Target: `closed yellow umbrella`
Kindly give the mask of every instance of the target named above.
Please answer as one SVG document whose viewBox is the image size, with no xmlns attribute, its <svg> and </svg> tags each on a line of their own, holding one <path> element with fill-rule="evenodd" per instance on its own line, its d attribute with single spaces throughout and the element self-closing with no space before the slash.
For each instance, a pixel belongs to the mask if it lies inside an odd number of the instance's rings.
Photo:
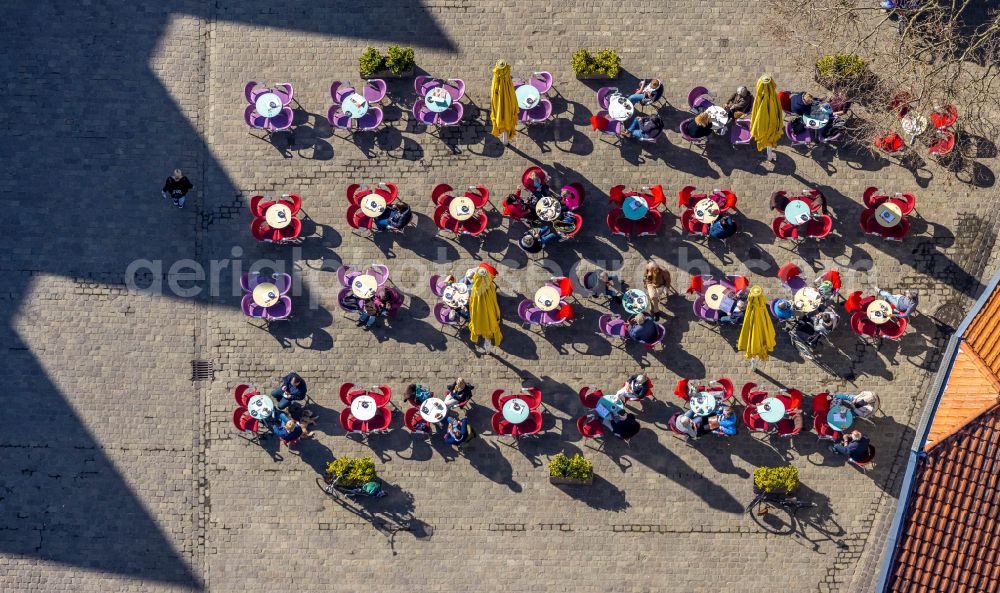
<svg viewBox="0 0 1000 593">
<path fill-rule="evenodd" d="M 481 337 L 490 340 L 496 347 L 502 340 L 502 334 L 500 328 L 500 315 L 495 285 L 493 279 L 493 273 L 485 267 L 480 267 L 475 273 L 468 306 L 470 316 L 469 327 L 471 340 L 474 344 L 478 343 Z"/>
<path fill-rule="evenodd" d="M 755 365 L 756 359 L 766 361 L 776 345 L 775 330 L 767 308 L 767 304 L 762 289 L 758 286 L 753 286 L 750 290 L 749 297 L 738 342 L 738 350 L 743 351 L 747 359 L 751 359 L 751 364 Z"/>
<path fill-rule="evenodd" d="M 511 73 L 510 65 L 503 60 L 498 60 L 494 66 L 491 88 L 491 106 L 490 119 L 492 123 L 492 129 L 491 134 L 499 138 L 505 143 L 516 134 L 516 127 L 519 111 Z"/>
<path fill-rule="evenodd" d="M 758 151 L 767 149 L 768 159 L 774 159 L 773 150 L 784 133 L 783 122 L 783 114 L 776 90 L 776 83 L 770 75 L 765 74 L 757 81 L 756 94 L 751 112 L 750 132 L 756 143 Z"/>
</svg>

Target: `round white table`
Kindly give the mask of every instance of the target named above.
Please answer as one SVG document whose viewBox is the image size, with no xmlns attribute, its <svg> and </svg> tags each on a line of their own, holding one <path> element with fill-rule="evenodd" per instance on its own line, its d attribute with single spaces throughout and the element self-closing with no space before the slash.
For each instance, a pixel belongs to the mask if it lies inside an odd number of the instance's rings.
<svg viewBox="0 0 1000 593">
<path fill-rule="evenodd" d="M 469 298 L 469 286 L 463 282 L 456 282 L 446 286 L 442 293 L 442 298 L 445 304 L 454 307 L 461 307 L 467 305 Z"/>
<path fill-rule="evenodd" d="M 728 124 L 730 119 L 725 109 L 717 105 L 713 105 L 704 111 L 710 115 L 710 118 L 713 129 L 718 132 L 724 132 L 726 127 Z"/>
<path fill-rule="evenodd" d="M 649 299 L 647 295 L 644 291 L 637 289 L 630 289 L 623 294 L 622 299 L 622 304 L 625 311 L 633 315 L 644 312 L 649 308 Z"/>
<path fill-rule="evenodd" d="M 720 208 L 717 202 L 710 198 L 705 198 L 696 203 L 694 210 L 694 218 L 700 222 L 706 224 L 710 224 L 719 218 L 720 214 Z"/>
<path fill-rule="evenodd" d="M 634 115 L 634 105 L 629 101 L 627 97 L 618 93 L 614 93 L 609 98 L 608 109 L 608 113 L 611 118 L 620 121 L 625 121 Z"/>
<path fill-rule="evenodd" d="M 342 111 L 347 114 L 353 119 L 357 119 L 363 116 L 367 113 L 369 106 L 368 102 L 361 94 L 355 93 L 345 98 L 341 105 Z"/>
<path fill-rule="evenodd" d="M 626 218 L 633 221 L 642 219 L 648 213 L 649 209 L 647 200 L 641 195 L 633 194 L 625 197 L 622 206 L 623 212 Z"/>
<path fill-rule="evenodd" d="M 538 289 L 535 293 L 533 301 L 535 306 L 542 311 L 552 311 L 558 308 L 560 304 L 560 297 L 559 292 L 555 287 L 546 285 Z"/>
<path fill-rule="evenodd" d="M 428 92 L 424 97 L 426 105 L 430 111 L 437 113 L 445 112 L 452 104 L 452 97 L 444 87 L 437 87 Z"/>
<path fill-rule="evenodd" d="M 267 223 L 271 228 L 278 229 L 284 228 L 291 224 L 291 209 L 287 204 L 279 202 L 270 206 L 265 213 L 265 219 Z"/>
<path fill-rule="evenodd" d="M 560 210 L 558 201 L 550 196 L 544 196 L 538 200 L 535 207 L 536 213 L 541 220 L 548 221 L 555 220 L 559 215 Z"/>
<path fill-rule="evenodd" d="M 811 219 L 812 213 L 810 205 L 805 200 L 796 199 L 789 202 L 784 211 L 784 216 L 786 221 L 794 225 L 800 225 L 806 223 Z"/>
<path fill-rule="evenodd" d="M 516 89 L 515 93 L 517 100 L 518 107 L 521 109 L 526 110 L 530 109 L 538 105 L 540 101 L 540 92 L 533 86 L 529 84 L 523 84 Z"/>
<path fill-rule="evenodd" d="M 280 294 L 278 288 L 274 283 L 266 282 L 256 285 L 252 292 L 253 301 L 258 305 L 265 308 L 273 306 L 278 302 Z"/>
<path fill-rule="evenodd" d="M 283 106 L 280 97 L 276 94 L 272 92 L 265 92 L 258 96 L 255 101 L 255 108 L 258 114 L 266 118 L 271 118 L 277 116 L 281 111 Z"/>
<path fill-rule="evenodd" d="M 710 416 L 715 412 L 717 405 L 717 401 L 714 394 L 703 392 L 691 397 L 689 401 L 690 409 L 696 414 L 700 416 Z"/>
<path fill-rule="evenodd" d="M 438 423 L 444 418 L 447 413 L 447 408 L 443 400 L 434 396 L 425 400 L 421 405 L 419 411 L 422 418 L 428 422 L 433 423 Z"/>
<path fill-rule="evenodd" d="M 470 219 L 475 213 L 475 206 L 473 200 L 466 196 L 456 196 L 450 200 L 448 208 L 449 215 L 457 220 L 462 221 Z"/>
<path fill-rule="evenodd" d="M 371 192 L 364 196 L 360 200 L 360 206 L 363 213 L 370 218 L 376 218 L 383 214 L 386 208 L 386 202 L 384 197 L 376 192 Z"/>
<path fill-rule="evenodd" d="M 352 400 L 350 408 L 352 416 L 357 419 L 363 421 L 368 421 L 375 417 L 378 409 L 375 400 L 372 396 L 366 394 L 357 396 Z"/>
<path fill-rule="evenodd" d="M 886 200 L 876 208 L 875 214 L 874 218 L 878 224 L 884 227 L 893 227 L 899 224 L 902 216 L 900 207 L 896 204 L 888 200 Z"/>
<path fill-rule="evenodd" d="M 841 405 L 833 405 L 828 412 L 827 417 L 827 423 L 836 430 L 840 431 L 844 431 L 852 425 L 854 416 L 853 412 L 845 406 Z"/>
<path fill-rule="evenodd" d="M 519 424 L 523 422 L 529 417 L 530 411 L 527 403 L 520 399 L 515 397 L 510 399 L 503 404 L 502 409 L 502 415 L 507 422 L 514 424 Z"/>
<path fill-rule="evenodd" d="M 877 325 L 883 324 L 892 319 L 892 307 L 886 300 L 876 299 L 869 304 L 866 309 L 866 315 L 871 322 Z"/>
<path fill-rule="evenodd" d="M 773 397 L 767 397 L 757 405 L 758 413 L 762 419 L 769 423 L 775 423 L 779 421 L 784 417 L 785 411 L 785 407 L 783 403 L 780 399 Z"/>
<path fill-rule="evenodd" d="M 705 289 L 705 303 L 708 308 L 718 311 L 722 309 L 722 302 L 726 295 L 727 288 L 721 284 L 715 284 Z"/>
<path fill-rule="evenodd" d="M 250 398 L 247 404 L 247 408 L 250 415 L 258 421 L 262 421 L 272 415 L 275 405 L 273 400 L 267 394 L 260 394 Z"/>
<path fill-rule="evenodd" d="M 805 313 L 809 313 L 818 309 L 822 304 L 822 296 L 816 288 L 806 286 L 800 289 L 793 295 L 793 307 L 798 311 Z"/>
<path fill-rule="evenodd" d="M 352 292 L 357 298 L 364 299 L 372 298 L 376 293 L 378 286 L 376 278 L 369 274 L 360 274 L 353 279 L 351 286 Z"/>
</svg>

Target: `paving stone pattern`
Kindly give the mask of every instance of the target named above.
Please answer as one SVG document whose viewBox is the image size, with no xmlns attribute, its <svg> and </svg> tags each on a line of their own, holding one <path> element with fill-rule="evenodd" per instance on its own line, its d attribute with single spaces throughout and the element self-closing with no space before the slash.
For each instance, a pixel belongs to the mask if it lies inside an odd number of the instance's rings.
<svg viewBox="0 0 1000 593">
<path fill-rule="evenodd" d="M 7 193 L 14 218 L 0 263 L 8 289 L 1 292 L 10 427 L 0 435 L 0 589 L 7 591 L 246 591 L 265 586 L 310 591 L 667 591 L 870 591 L 894 505 L 908 445 L 942 347 L 994 264 L 996 189 L 965 186 L 932 163 L 919 172 L 821 147 L 808 154 L 782 145 L 776 165 L 764 164 L 757 151 L 713 139 L 703 156 L 676 133 L 690 88 L 704 83 L 721 97 L 771 71 L 782 89 L 813 89 L 809 72 L 796 67 L 783 40 L 768 37 L 760 15 L 735 1 L 496 3 L 462 0 L 344 3 L 167 1 L 159 3 L 14 3 L 0 27 L 13 58 L 4 110 L 12 123 L 5 159 L 14 172 L 18 193 Z M 774 357 L 755 374 L 734 350 L 738 329 L 707 327 L 694 319 L 685 289 L 692 273 L 749 273 L 771 297 L 781 291 L 773 273 L 788 260 L 816 272 L 832 265 L 845 270 L 845 289 L 919 287 L 922 313 L 900 343 L 864 348 L 844 326 L 821 367 L 799 359 L 782 334 Z M 667 434 L 664 423 L 681 403 L 670 394 L 678 377 L 720 377 L 806 391 L 872 389 L 881 395 L 886 415 L 862 427 L 879 450 L 878 466 L 866 473 L 844 466 L 808 433 L 788 440 L 749 435 L 687 444 Z M 662 261 L 674 276 L 666 347 L 652 352 L 619 348 L 595 333 L 603 305 L 580 296 L 573 325 L 540 333 L 514 324 L 516 304 L 555 272 L 575 275 L 609 264 L 635 285 L 648 257 Z M 439 182 L 487 185 L 497 205 L 533 163 L 561 181 L 580 181 L 587 190 L 584 231 L 540 260 L 527 260 L 512 242 L 522 229 L 490 209 L 491 229 L 482 240 L 439 237 L 431 219 L 430 189 Z M 384 129 L 348 138 L 325 123 L 331 81 L 359 82 L 356 58 L 366 46 L 414 45 L 421 70 L 467 82 L 466 121 L 456 129 L 437 131 L 414 125 L 407 114 L 415 100 L 411 80 L 391 81 Z M 386 383 L 398 393 L 413 380 L 440 390 L 460 374 L 476 386 L 476 404 L 466 413 L 484 436 L 465 453 L 407 434 L 396 411 L 392 433 L 363 441 L 343 435 L 336 392 L 341 382 Z M 681 237 L 673 202 L 661 235 L 627 243 L 606 230 L 607 190 L 617 184 L 731 189 L 737 193 L 743 233 L 721 248 Z M 575 80 L 569 58 L 579 47 L 618 49 L 623 59 L 622 89 L 651 74 L 664 79 L 670 104 L 659 110 L 671 131 L 657 146 L 611 145 L 588 129 L 598 85 Z M 268 387 L 293 368 L 305 377 L 321 418 L 317 438 L 301 445 L 301 456 L 243 441 L 231 426 L 232 386 L 247 381 Z M 435 324 L 427 279 L 432 273 L 461 272 L 482 260 L 497 266 L 505 335 L 502 346 L 486 354 Z M 506 58 L 519 76 L 543 69 L 553 72 L 555 120 L 522 133 L 507 149 L 488 136 L 489 77 L 496 58 Z M 630 446 L 613 441 L 597 452 L 576 433 L 580 386 L 612 387 L 641 368 L 655 380 L 657 399 L 637 407 L 643 430 Z M 364 333 L 336 307 L 337 266 L 385 262 L 408 302 L 390 328 Z M 344 219 L 349 182 L 391 180 L 417 212 L 417 228 L 373 240 L 352 234 Z M 775 241 L 769 229 L 771 191 L 820 187 L 836 218 L 834 237 L 793 251 Z M 254 266 L 295 272 L 295 317 L 266 331 L 247 323 L 239 310 L 238 273 Z M 800 468 L 805 496 L 820 507 L 793 520 L 778 512 L 756 521 L 744 515 L 754 466 L 787 463 Z M 295 138 L 255 139 L 241 121 L 243 84 L 249 79 L 295 84 Z M 526 383 L 541 387 L 546 405 L 543 433 L 514 445 L 488 433 L 490 392 Z M 302 246 L 259 246 L 249 235 L 248 197 L 260 193 L 300 193 L 307 218 Z M 896 246 L 862 236 L 857 224 L 865 186 L 917 193 L 914 235 Z M 313 482 L 333 455 L 373 455 L 391 493 L 382 500 L 357 503 L 327 498 Z M 548 484 L 546 461 L 559 452 L 582 452 L 595 463 L 595 484 L 583 489 Z M 197 188 L 180 212 L 159 196 L 159 185 L 175 165 L 185 169 Z M 185 259 L 219 271 L 217 287 L 185 277 Z M 190 360 L 211 361 L 213 377 L 192 383 Z"/>
</svg>

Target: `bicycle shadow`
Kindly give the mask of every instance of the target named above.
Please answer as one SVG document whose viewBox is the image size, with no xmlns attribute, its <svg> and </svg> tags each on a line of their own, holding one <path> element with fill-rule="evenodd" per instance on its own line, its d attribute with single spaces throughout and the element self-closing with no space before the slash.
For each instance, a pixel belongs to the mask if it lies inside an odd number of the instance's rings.
<svg viewBox="0 0 1000 593">
<path fill-rule="evenodd" d="M 349 513 L 370 524 L 374 530 L 386 537 L 390 550 L 394 556 L 398 554 L 395 548 L 396 534 L 400 532 L 411 533 L 417 541 L 432 538 L 434 530 L 433 526 L 415 517 L 413 513 L 415 507 L 413 495 L 395 485 L 383 481 L 383 487 L 386 491 L 386 496 L 377 498 L 367 497 L 350 497 L 345 493 L 335 490 L 331 493 L 321 478 L 317 478 L 317 484 L 334 503 Z"/>
<path fill-rule="evenodd" d="M 841 549 L 846 549 L 848 545 L 843 538 L 847 533 L 836 519 L 836 515 L 829 506 L 829 497 L 801 484 L 793 499 L 813 506 L 798 508 L 783 505 L 777 500 L 760 505 L 750 510 L 747 514 L 756 525 L 765 532 L 775 535 L 791 536 L 794 541 L 804 546 L 808 545 L 813 552 L 818 551 L 822 542 L 831 542 Z"/>
</svg>

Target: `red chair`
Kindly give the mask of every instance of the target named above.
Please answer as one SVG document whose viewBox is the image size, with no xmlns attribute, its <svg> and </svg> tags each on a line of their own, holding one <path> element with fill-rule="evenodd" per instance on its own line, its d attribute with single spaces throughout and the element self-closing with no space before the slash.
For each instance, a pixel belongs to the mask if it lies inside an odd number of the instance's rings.
<svg viewBox="0 0 1000 593">
<path fill-rule="evenodd" d="M 686 402 L 690 400 L 689 387 L 690 379 L 680 379 L 677 383 L 674 393 L 676 395 L 684 401 Z"/>
<path fill-rule="evenodd" d="M 797 416 L 796 418 L 784 418 L 775 424 L 775 428 L 778 436 L 783 436 L 788 437 L 796 435 L 800 433 L 802 429 L 802 423 L 803 421 L 801 416 Z"/>
<path fill-rule="evenodd" d="M 514 426 L 513 434 L 516 436 L 529 436 L 538 434 L 542 427 L 542 418 L 541 413 L 533 409 L 526 420 L 521 423 Z"/>
<path fill-rule="evenodd" d="M 264 241 L 270 242 L 278 239 L 277 231 L 269 227 L 264 219 L 260 218 L 255 218 L 251 223 L 250 228 L 252 236 L 259 241 L 266 242 Z"/>
<path fill-rule="evenodd" d="M 777 273 L 777 277 L 783 284 L 787 285 L 794 278 L 798 277 L 801 273 L 801 269 L 790 261 L 782 266 Z"/>
<path fill-rule="evenodd" d="M 280 240 L 289 240 L 298 238 L 301 233 L 302 225 L 302 221 L 297 218 L 292 218 L 289 225 L 281 229 L 278 229 L 277 233 Z"/>
<path fill-rule="evenodd" d="M 603 396 L 603 392 L 599 390 L 590 391 L 590 387 L 582 387 L 578 394 L 582 405 L 588 409 L 594 409 L 596 406 L 599 399 Z"/>
<path fill-rule="evenodd" d="M 689 185 L 678 191 L 678 206 L 684 208 L 694 208 L 698 201 L 705 196 L 697 196 L 693 194 L 696 187 Z"/>
<path fill-rule="evenodd" d="M 814 416 L 823 416 L 829 411 L 832 406 L 832 398 L 828 392 L 823 392 L 813 396 L 811 404 L 812 408 L 812 412 Z"/>
<path fill-rule="evenodd" d="M 830 234 L 833 225 L 833 221 L 831 217 L 827 215 L 820 215 L 819 217 L 810 219 L 805 226 L 804 233 L 806 237 L 814 239 L 821 239 L 826 237 Z"/>
<path fill-rule="evenodd" d="M 891 154 L 897 152 L 902 149 L 905 144 L 903 138 L 898 134 L 894 133 L 888 136 L 877 138 L 874 142 L 875 148 L 881 150 L 886 153 Z"/>
<path fill-rule="evenodd" d="M 556 313 L 554 318 L 559 322 L 568 323 L 574 318 L 572 306 L 568 303 L 564 303 Z"/>
<path fill-rule="evenodd" d="M 825 411 L 822 415 L 817 415 L 814 417 L 813 426 L 814 430 L 818 436 L 818 440 L 826 440 L 838 442 L 842 439 L 842 434 L 831 427 L 825 419 Z"/>
<path fill-rule="evenodd" d="M 760 390 L 754 389 L 746 393 L 741 393 L 741 399 L 749 406 L 755 406 L 767 398 L 768 394 L 767 392 Z M 746 390 L 746 386 L 744 386 L 744 391 Z"/>
<path fill-rule="evenodd" d="M 720 211 L 737 210 L 737 196 L 730 189 L 722 189 L 720 192 L 724 200 L 720 205 Z"/>
<path fill-rule="evenodd" d="M 873 445 L 869 445 L 869 453 L 864 459 L 856 461 L 852 459 L 848 458 L 848 461 L 857 467 L 863 470 L 870 466 L 874 466 L 874 461 L 876 454 L 876 450 Z"/>
<path fill-rule="evenodd" d="M 239 384 L 234 390 L 234 398 L 237 404 L 241 407 L 247 407 L 247 401 L 252 397 L 260 393 L 254 390 L 253 390 L 251 385 L 247 384 Z"/>
<path fill-rule="evenodd" d="M 686 210 L 682 213 L 681 220 L 682 231 L 683 230 L 690 234 L 698 236 L 708 236 L 710 225 L 697 221 L 694 217 L 694 210 Z"/>
<path fill-rule="evenodd" d="M 798 232 L 797 227 L 788 223 L 783 215 L 775 218 L 772 220 L 771 227 L 773 232 L 776 237 L 785 240 L 798 238 Z"/>
<path fill-rule="evenodd" d="M 786 406 L 788 410 L 800 410 L 801 408 L 804 397 L 803 393 L 799 390 L 793 388 L 788 390 L 789 400 L 788 404 Z"/>
<path fill-rule="evenodd" d="M 419 408 L 415 407 L 411 407 L 404 412 L 404 426 L 412 432 L 420 434 L 432 434 L 432 431 L 429 426 L 427 428 L 421 429 L 417 428 L 416 425 L 417 421 L 421 419 L 419 415 Z"/>
<path fill-rule="evenodd" d="M 742 291 L 749 287 L 749 280 L 745 276 L 739 275 L 726 275 L 725 277 L 726 281 L 730 283 L 737 292 Z"/>
<path fill-rule="evenodd" d="M 903 193 L 901 199 L 893 197 L 889 197 L 889 201 L 899 207 L 902 215 L 908 215 L 915 209 L 915 196 L 910 193 Z"/>
<path fill-rule="evenodd" d="M 609 200 L 610 202 L 620 206 L 622 205 L 625 195 L 625 185 L 616 185 L 610 189 L 609 194 Z"/>
<path fill-rule="evenodd" d="M 530 410 L 535 410 L 542 404 L 542 394 L 540 390 L 534 386 L 525 390 L 520 396 L 520 397 L 528 406 Z"/>
<path fill-rule="evenodd" d="M 850 293 L 845 301 L 844 306 L 847 313 L 853 313 L 862 309 L 862 291 L 855 291 Z"/>
<path fill-rule="evenodd" d="M 632 234 L 635 226 L 633 222 L 625 217 L 622 208 L 615 208 L 608 213 L 606 220 L 607 225 L 613 234 L 619 234 L 629 238 Z"/>
<path fill-rule="evenodd" d="M 461 233 L 467 234 L 473 236 L 480 236 L 486 229 L 488 225 L 488 218 L 484 213 L 480 212 L 465 221 L 460 221 L 458 224 L 458 228 Z"/>
<path fill-rule="evenodd" d="M 589 439 L 603 437 L 605 434 L 605 429 L 600 419 L 595 419 L 588 422 L 586 416 L 582 416 L 577 420 L 576 425 L 578 430 L 583 437 Z"/>
<path fill-rule="evenodd" d="M 900 241 L 907 236 L 910 229 L 911 224 L 909 220 L 905 218 L 902 218 L 897 225 L 888 228 L 879 226 L 876 228 L 875 232 L 887 240 L 894 241 Z"/>
<path fill-rule="evenodd" d="M 380 186 L 385 186 L 385 189 L 380 188 L 373 190 L 377 193 L 385 198 L 386 204 L 392 203 L 398 195 L 398 189 L 396 184 L 388 182 L 379 183 Z"/>
<path fill-rule="evenodd" d="M 260 443 L 258 434 L 259 422 L 249 415 L 247 408 L 243 407 L 239 407 L 233 411 L 232 421 L 235 427 L 242 433 L 252 433 L 253 437 L 248 438 L 251 442 Z"/>
<path fill-rule="evenodd" d="M 932 125 L 937 129 L 949 127 L 954 124 L 957 119 L 958 114 L 956 106 L 951 104 L 940 108 L 931 114 L 930 117 Z"/>
<path fill-rule="evenodd" d="M 260 208 L 261 202 L 265 197 L 261 195 L 256 195 L 251 197 L 249 209 L 252 214 L 257 217 L 264 217 L 264 210 Z"/>
<path fill-rule="evenodd" d="M 515 425 L 512 424 L 503 419 L 502 413 L 498 411 L 493 414 L 491 418 L 491 427 L 493 432 L 498 435 L 505 436 L 510 436 L 515 434 Z"/>
<path fill-rule="evenodd" d="M 502 405 L 506 398 L 504 397 L 505 391 L 504 389 L 496 389 L 491 396 L 491 402 L 495 410 L 500 410 L 502 407 Z"/>
<path fill-rule="evenodd" d="M 376 413 L 376 416 L 367 422 L 363 424 L 363 432 L 379 432 L 388 431 L 391 421 L 391 411 L 386 408 L 379 408 Z"/>
<path fill-rule="evenodd" d="M 355 384 L 350 382 L 341 384 L 339 391 L 339 398 L 345 405 L 349 407 L 356 396 L 365 394 L 365 390 L 362 388 L 355 389 Z"/>
<path fill-rule="evenodd" d="M 907 326 L 907 320 L 904 318 L 896 318 L 898 319 L 888 321 L 880 326 L 879 327 L 879 333 L 881 337 L 892 340 L 899 340 L 902 336 Z"/>
<path fill-rule="evenodd" d="M 662 226 L 662 215 L 657 211 L 653 210 L 649 210 L 643 218 L 635 222 L 635 231 L 638 236 L 648 236 L 657 234 Z"/>
<path fill-rule="evenodd" d="M 449 196 L 449 192 L 453 191 L 453 187 L 446 183 L 441 183 L 434 187 L 432 191 L 431 198 L 432 202 L 437 205 L 440 206 L 445 198 Z"/>
<path fill-rule="evenodd" d="M 734 385 L 731 379 L 725 377 L 721 377 L 716 380 L 716 382 L 722 389 L 724 393 L 724 396 L 721 401 L 726 402 L 733 399 L 734 389 Z"/>
<path fill-rule="evenodd" d="M 361 195 L 358 195 L 358 190 L 361 188 L 360 184 L 352 183 L 346 189 L 346 195 L 347 199 L 351 204 L 356 205 L 360 205 L 360 199 Z"/>
<path fill-rule="evenodd" d="M 488 203 L 490 194 L 488 190 L 485 186 L 479 185 L 472 189 L 466 191 L 465 195 L 471 199 L 475 208 L 482 208 Z"/>
<path fill-rule="evenodd" d="M 744 424 L 752 431 L 767 431 L 769 427 L 767 422 L 763 420 L 760 416 L 756 414 L 756 406 L 749 406 L 744 409 L 742 416 Z"/>
<path fill-rule="evenodd" d="M 838 270 L 828 270 L 821 275 L 819 279 L 821 281 L 829 281 L 833 287 L 834 291 L 840 292 L 839 291 L 842 285 L 841 277 Z"/>
<path fill-rule="evenodd" d="M 850 325 L 853 331 L 858 335 L 862 337 L 877 337 L 878 333 L 878 327 L 868 319 L 863 310 L 853 313 L 850 319 Z"/>
<path fill-rule="evenodd" d="M 360 207 L 355 205 L 353 205 L 348 208 L 346 215 L 347 221 L 350 226 L 355 229 L 366 229 L 371 230 L 374 224 L 374 220 L 363 213 Z"/>
<path fill-rule="evenodd" d="M 287 203 L 289 205 L 290 211 L 291 216 L 295 216 L 301 208 L 301 197 L 296 194 L 289 194 L 282 197 L 280 201 Z"/>
<path fill-rule="evenodd" d="M 878 189 L 877 187 L 872 186 L 865 189 L 863 196 L 863 202 L 867 208 L 873 208 L 878 205 L 873 203 L 876 198 L 881 197 L 877 195 Z"/>
<path fill-rule="evenodd" d="M 558 289 L 561 297 L 567 297 L 571 295 L 573 291 L 573 284 L 571 279 L 567 277 L 556 277 L 550 280 L 550 283 Z"/>
<path fill-rule="evenodd" d="M 662 185 L 657 184 L 650 188 L 651 198 L 647 206 L 651 209 L 658 208 L 661 206 L 666 206 L 666 199 L 664 194 Z"/>
<path fill-rule="evenodd" d="M 390 403 L 391 397 L 391 388 L 386 385 L 380 385 L 377 387 L 378 391 L 368 391 L 368 393 L 375 401 L 375 405 L 380 408 Z"/>
<path fill-rule="evenodd" d="M 859 221 L 860 228 L 867 234 L 881 234 L 883 228 L 874 221 L 874 210 L 870 209 L 866 209 L 862 211 Z"/>
<path fill-rule="evenodd" d="M 353 433 L 360 433 L 364 432 L 364 423 L 363 423 L 352 416 L 350 408 L 346 408 L 341 411 L 339 418 L 342 427 L 346 432 Z"/>
<path fill-rule="evenodd" d="M 528 178 L 531 173 L 537 173 L 543 183 L 547 183 L 548 179 L 545 173 L 540 167 L 536 166 L 532 166 L 525 170 L 522 174 L 522 184 L 525 188 L 530 189 L 528 185 Z"/>
<path fill-rule="evenodd" d="M 794 115 L 791 111 L 790 98 L 791 100 L 791 93 L 787 91 L 778 91 L 778 95 L 779 103 L 783 112 L 790 115 Z"/>
</svg>

